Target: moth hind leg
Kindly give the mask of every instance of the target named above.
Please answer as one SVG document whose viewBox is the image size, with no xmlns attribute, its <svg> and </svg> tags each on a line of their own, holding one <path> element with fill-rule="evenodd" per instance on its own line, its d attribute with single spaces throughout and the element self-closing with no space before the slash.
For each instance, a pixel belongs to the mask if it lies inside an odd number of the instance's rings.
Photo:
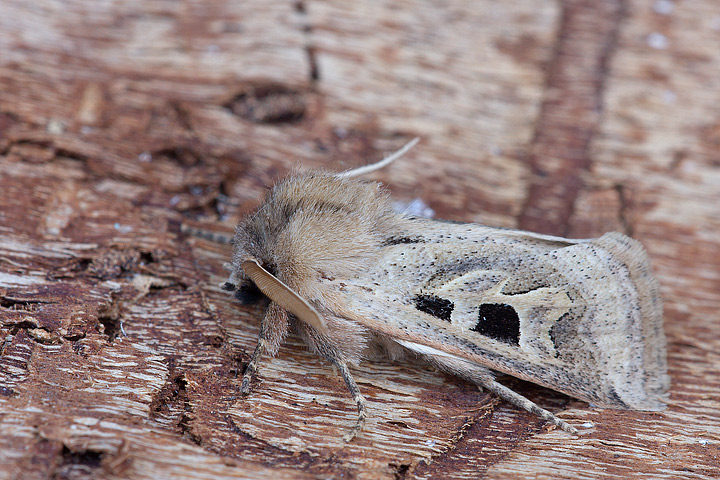
<svg viewBox="0 0 720 480">
<path fill-rule="evenodd" d="M 571 425 L 555 416 L 554 414 L 540 407 L 530 400 L 494 380 L 492 380 L 481 384 L 482 387 L 495 394 L 504 400 L 514 405 L 538 416 L 544 420 L 560 428 L 570 434 L 577 435 L 578 431 Z"/>
<path fill-rule="evenodd" d="M 321 355 L 335 367 L 342 377 L 358 409 L 358 418 L 354 426 L 350 432 L 343 437 L 347 443 L 357 436 L 362 430 L 367 418 L 367 410 L 366 401 L 352 375 L 349 368 L 346 355 L 342 354 L 334 344 L 330 342 L 328 338 L 323 335 L 318 334 L 309 326 L 299 321 L 296 325 L 298 332 L 310 348 L 312 350 Z"/>
<path fill-rule="evenodd" d="M 470 381 L 483 388 L 495 394 L 509 403 L 523 409 L 540 417 L 544 420 L 552 424 L 573 435 L 577 435 L 578 431 L 572 426 L 518 393 L 496 381 L 493 376 L 490 370 L 484 367 L 458 359 L 453 359 L 431 355 L 425 356 L 431 363 L 448 372 Z"/>
<path fill-rule="evenodd" d="M 329 359 L 338 370 L 346 384 L 350 393 L 358 408 L 358 418 L 355 425 L 349 433 L 344 436 L 344 441 L 349 442 L 358 435 L 363 428 L 367 417 L 367 410 L 366 401 L 354 379 L 347 365 L 347 363 L 336 358 L 331 358 Z"/>
</svg>

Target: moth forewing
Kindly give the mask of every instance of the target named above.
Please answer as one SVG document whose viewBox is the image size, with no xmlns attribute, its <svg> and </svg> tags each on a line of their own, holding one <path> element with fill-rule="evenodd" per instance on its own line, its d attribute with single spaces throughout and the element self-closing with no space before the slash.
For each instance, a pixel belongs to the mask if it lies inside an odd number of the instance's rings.
<svg viewBox="0 0 720 480">
<path fill-rule="evenodd" d="M 391 337 L 429 347 L 553 389 L 601 406 L 650 410 L 662 409 L 667 389 L 665 339 L 662 330 L 662 309 L 657 284 L 651 275 L 646 255 L 638 243 L 616 232 L 594 240 L 568 240 L 480 226 L 416 219 L 409 221 L 404 234 L 415 242 L 385 246 L 377 267 L 362 276 L 340 280 L 347 304 L 345 314 Z"/>
</svg>

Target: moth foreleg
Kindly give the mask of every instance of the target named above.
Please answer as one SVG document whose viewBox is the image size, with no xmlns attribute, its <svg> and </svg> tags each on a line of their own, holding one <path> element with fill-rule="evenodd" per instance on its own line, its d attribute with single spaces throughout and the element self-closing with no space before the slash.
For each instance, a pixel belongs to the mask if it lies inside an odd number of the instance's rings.
<svg viewBox="0 0 720 480">
<path fill-rule="evenodd" d="M 348 442 L 358 435 L 362 429 L 367 418 L 366 401 L 359 389 L 348 367 L 346 362 L 335 357 L 330 357 L 328 358 L 338 370 L 346 384 L 350 392 L 353 399 L 357 405 L 359 415 L 356 423 L 352 430 L 344 436 L 344 440 Z"/>
<path fill-rule="evenodd" d="M 249 394 L 251 383 L 255 376 L 260 359 L 267 350 L 267 340 L 262 335 L 262 329 L 261 334 L 258 339 L 258 342 L 248 363 L 243 374 L 240 390 L 241 394 L 245 395 Z"/>
<path fill-rule="evenodd" d="M 288 316 L 287 312 L 274 302 L 271 302 L 262 321 L 257 344 L 243 374 L 240 390 L 242 395 L 247 395 L 250 391 L 250 385 L 257 372 L 258 365 L 260 360 L 265 353 L 272 355 L 276 354 L 282 341 L 287 333 L 288 329 Z"/>
</svg>

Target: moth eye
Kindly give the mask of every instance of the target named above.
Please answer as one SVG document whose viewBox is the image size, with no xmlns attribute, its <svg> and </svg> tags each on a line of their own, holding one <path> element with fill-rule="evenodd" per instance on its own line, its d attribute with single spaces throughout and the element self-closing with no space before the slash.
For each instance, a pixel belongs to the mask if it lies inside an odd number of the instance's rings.
<svg viewBox="0 0 720 480">
<path fill-rule="evenodd" d="M 256 287 L 254 283 L 249 282 L 242 285 L 235 291 L 234 296 L 241 304 L 246 305 L 255 304 L 264 297 L 263 293 Z"/>
<path fill-rule="evenodd" d="M 491 303 L 481 304 L 478 308 L 478 322 L 472 330 L 493 339 L 514 345 L 519 345 L 520 331 L 520 324 L 519 317 L 515 309 L 511 306 L 506 304 Z"/>
<path fill-rule="evenodd" d="M 418 295 L 414 297 L 415 307 L 419 310 L 446 321 L 451 321 L 451 315 L 455 305 L 449 300 L 439 297 L 431 295 Z"/>
<path fill-rule="evenodd" d="M 273 276 L 277 277 L 277 269 L 276 265 L 272 264 L 268 264 L 263 262 L 262 264 L 262 268 L 263 268 Z"/>
</svg>

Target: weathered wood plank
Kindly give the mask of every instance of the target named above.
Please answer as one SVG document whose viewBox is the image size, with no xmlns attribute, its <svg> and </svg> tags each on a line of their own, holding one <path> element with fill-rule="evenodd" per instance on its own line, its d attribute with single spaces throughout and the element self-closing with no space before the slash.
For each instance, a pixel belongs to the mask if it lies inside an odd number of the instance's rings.
<svg viewBox="0 0 720 480">
<path fill-rule="evenodd" d="M 438 478 L 717 478 L 720 474 L 720 343 L 717 307 L 720 302 L 720 177 L 717 169 L 720 8 L 708 0 L 688 4 L 667 1 L 581 2 L 330 2 L 25 2 L 11 0 L 0 3 L 0 238 L 0 478 Z M 355 408 L 338 376 L 292 337 L 277 358 L 263 362 L 254 392 L 238 398 L 239 376 L 256 339 L 262 308 L 240 306 L 218 287 L 230 248 L 178 234 L 181 221 L 225 232 L 257 204 L 264 189 L 295 166 L 341 169 L 377 159 L 418 134 L 423 141 L 409 156 L 374 177 L 387 183 L 399 200 L 424 199 L 440 217 L 512 227 L 519 225 L 585 237 L 616 229 L 633 234 L 648 247 L 665 296 L 672 388 L 669 410 L 652 414 L 602 410 L 519 381 L 514 387 L 584 429 L 579 439 L 541 428 L 543 423 L 458 380 L 411 363 L 362 364 L 355 372 L 372 414 L 363 435 L 348 445 L 340 437 L 354 422 Z"/>
</svg>

